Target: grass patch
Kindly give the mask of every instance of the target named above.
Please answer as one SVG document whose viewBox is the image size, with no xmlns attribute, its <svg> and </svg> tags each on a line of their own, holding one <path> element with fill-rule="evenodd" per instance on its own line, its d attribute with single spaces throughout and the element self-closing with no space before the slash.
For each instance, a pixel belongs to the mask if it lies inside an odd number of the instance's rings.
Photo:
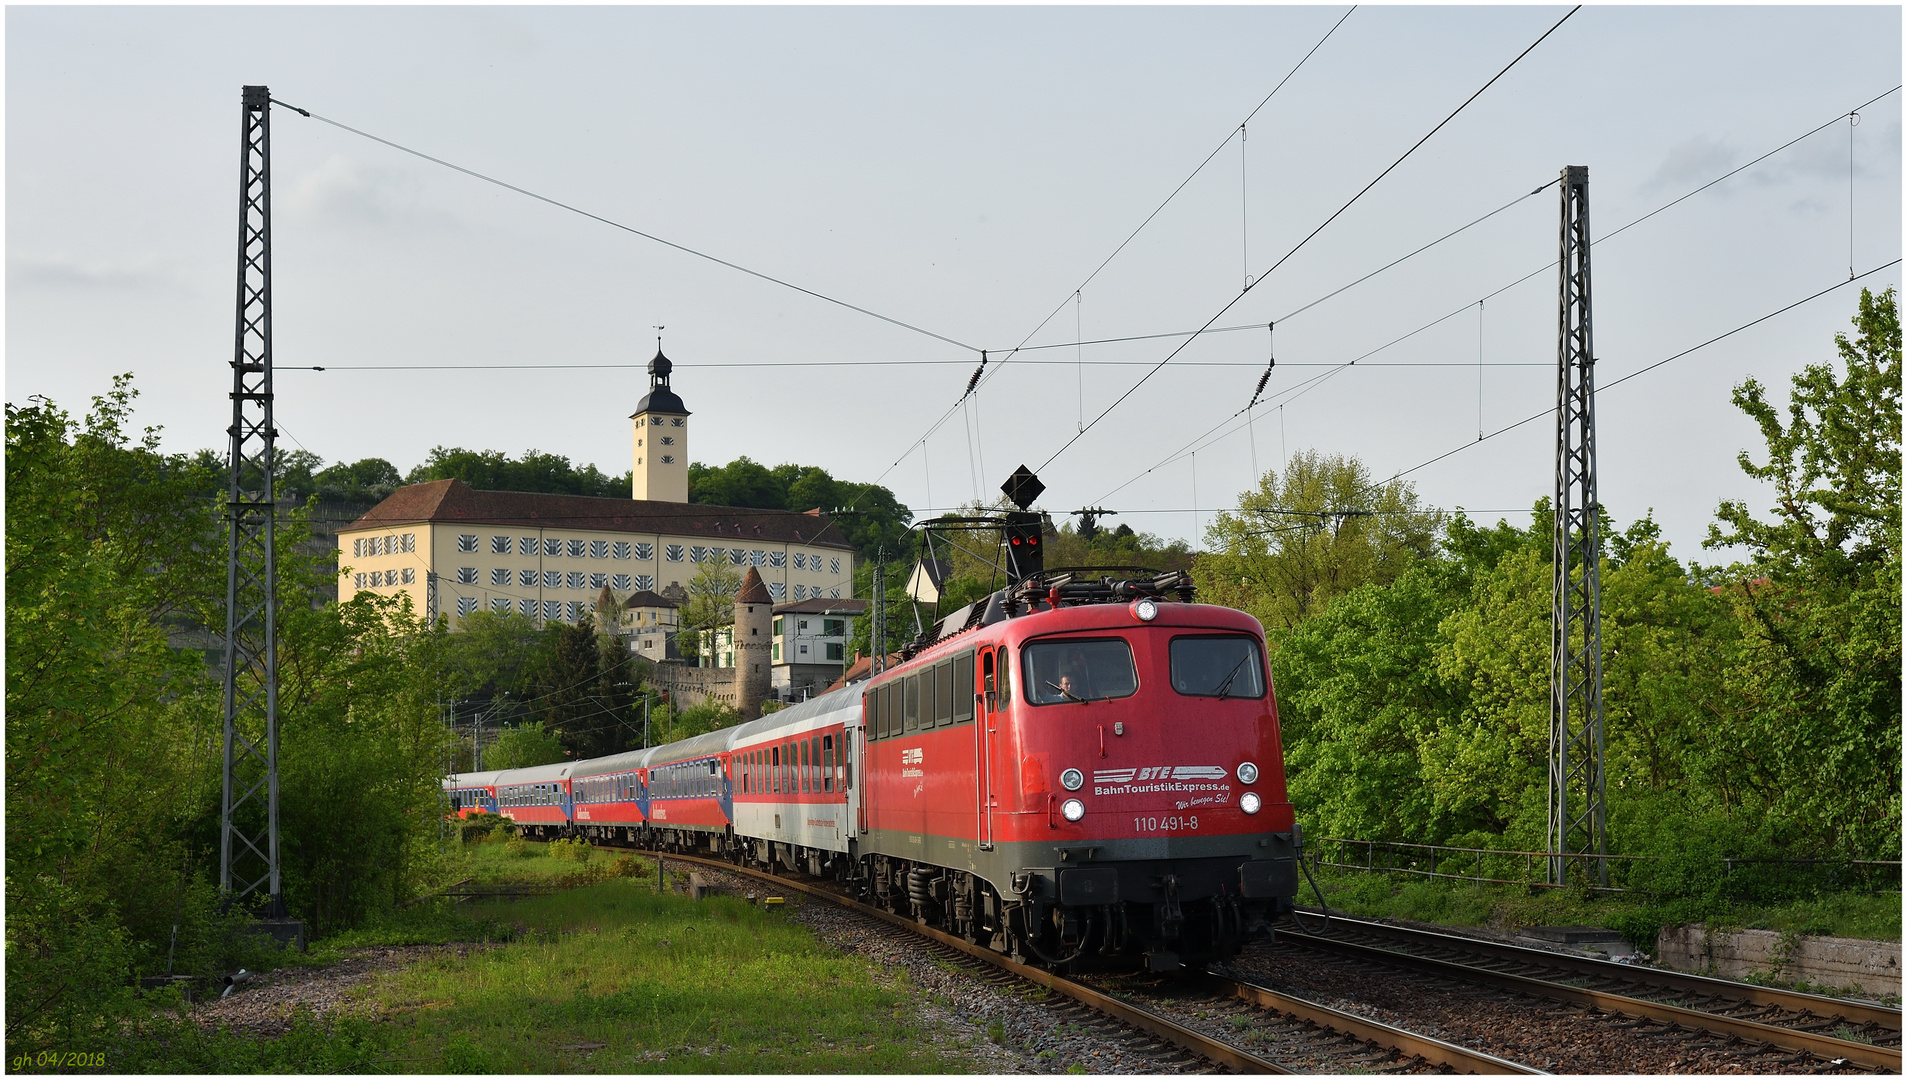
<svg viewBox="0 0 1907 1080">
<path fill-rule="evenodd" d="M 963 1065 L 929 1050 L 906 998 L 875 985 L 865 962 L 826 950 L 789 918 L 725 896 L 698 902 L 656 893 L 648 881 L 618 880 L 507 906 L 501 914 L 526 926 L 516 942 L 466 958 L 448 957 L 418 965 L 381 984 L 375 998 L 399 1036 L 403 1070 L 430 1072 L 940 1072 Z"/>
<path fill-rule="evenodd" d="M 1622 932 L 1632 944 L 1652 953 L 1657 932 L 1662 926 L 1701 922 L 1718 929 L 1767 929 L 1813 936 L 1834 936 L 1896 942 L 1901 940 L 1901 894 L 1832 893 L 1777 905 L 1755 905 L 1651 899 L 1640 895 L 1598 895 L 1575 889 L 1548 889 L 1398 877 L 1325 868 L 1318 881 L 1333 912 L 1362 917 L 1393 918 L 1445 925 L 1513 930 L 1532 925 L 1581 925 L 1603 927 Z"/>
</svg>

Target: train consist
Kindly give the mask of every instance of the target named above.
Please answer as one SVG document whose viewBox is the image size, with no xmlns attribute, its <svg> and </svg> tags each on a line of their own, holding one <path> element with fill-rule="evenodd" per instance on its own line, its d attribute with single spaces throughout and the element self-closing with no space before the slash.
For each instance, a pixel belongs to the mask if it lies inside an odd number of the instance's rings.
<svg viewBox="0 0 1907 1080">
<path fill-rule="evenodd" d="M 526 833 L 721 857 L 743 864 L 837 879 L 869 901 L 1030 962 L 1073 969 L 1141 966 L 1167 971 L 1228 958 L 1290 908 L 1298 888 L 1296 823 L 1287 796 L 1278 725 L 1260 626 L 1240 611 L 1196 603 L 1183 574 L 1120 580 L 1038 572 L 942 619 L 893 666 L 872 678 L 737 726 L 670 744 L 582 762 L 450 777 L 444 785 L 458 813 L 481 807 L 511 818 Z"/>
</svg>

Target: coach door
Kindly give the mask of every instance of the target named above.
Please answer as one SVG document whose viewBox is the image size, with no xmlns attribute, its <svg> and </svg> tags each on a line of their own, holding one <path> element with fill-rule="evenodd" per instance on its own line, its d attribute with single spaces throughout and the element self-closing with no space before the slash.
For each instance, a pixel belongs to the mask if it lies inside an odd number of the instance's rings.
<svg viewBox="0 0 1907 1080">
<path fill-rule="evenodd" d="M 996 650 L 988 649 L 981 653 L 981 684 L 976 703 L 977 718 L 976 731 L 977 837 L 981 850 L 991 850 L 994 846 L 992 822 L 995 799 L 994 794 L 992 761 L 999 705 L 996 689 Z"/>
</svg>

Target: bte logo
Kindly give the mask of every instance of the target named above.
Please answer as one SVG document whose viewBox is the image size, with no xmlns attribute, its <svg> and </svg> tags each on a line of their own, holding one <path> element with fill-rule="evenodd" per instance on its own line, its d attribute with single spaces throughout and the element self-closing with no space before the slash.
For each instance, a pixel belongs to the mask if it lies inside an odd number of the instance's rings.
<svg viewBox="0 0 1907 1080">
<path fill-rule="evenodd" d="M 923 749 L 917 747 L 902 750 L 901 763 L 905 765 L 923 764 Z"/>
</svg>

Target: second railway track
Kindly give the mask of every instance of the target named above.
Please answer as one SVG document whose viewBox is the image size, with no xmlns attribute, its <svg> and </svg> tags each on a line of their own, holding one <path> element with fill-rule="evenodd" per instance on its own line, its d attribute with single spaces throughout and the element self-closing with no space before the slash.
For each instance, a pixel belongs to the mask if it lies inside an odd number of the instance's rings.
<svg viewBox="0 0 1907 1080">
<path fill-rule="evenodd" d="M 923 937 L 945 958 L 965 965 L 984 965 L 989 982 L 1004 978 L 1040 986 L 1125 1027 L 1231 1072 L 1246 1073 L 1349 1072 L 1542 1073 L 1536 1069 L 1241 980 L 1208 973 L 1175 982 L 1167 996 L 1121 980 L 1104 980 L 1097 986 L 1015 962 L 1002 955 L 914 921 L 860 903 L 829 886 L 760 872 L 721 861 L 681 855 L 664 855 L 669 859 L 804 893 Z"/>
</svg>

